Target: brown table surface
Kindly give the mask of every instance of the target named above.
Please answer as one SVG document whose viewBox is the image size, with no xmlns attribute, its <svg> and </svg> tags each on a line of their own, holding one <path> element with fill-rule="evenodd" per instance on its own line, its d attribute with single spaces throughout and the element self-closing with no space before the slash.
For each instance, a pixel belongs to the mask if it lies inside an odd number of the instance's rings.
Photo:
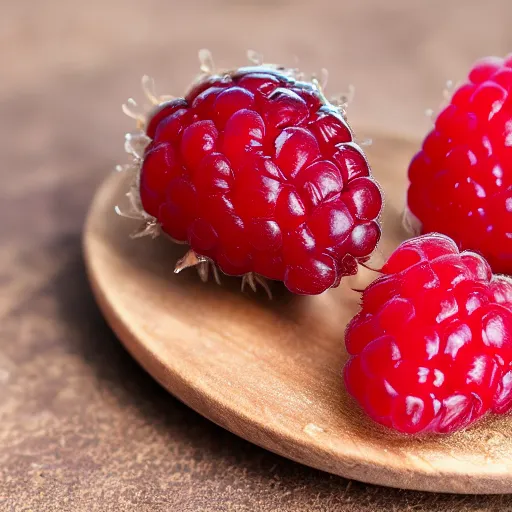
<svg viewBox="0 0 512 512">
<path fill-rule="evenodd" d="M 197 71 L 196 52 L 200 47 L 210 47 L 221 66 L 243 63 L 247 47 L 259 50 L 270 60 L 294 64 L 293 55 L 299 56 L 305 70 L 330 69 L 330 93 L 356 84 L 356 99 L 349 113 L 356 123 L 420 135 L 429 127 L 424 108 L 437 106 L 446 78 L 459 79 L 477 56 L 512 52 L 512 3 L 508 0 L 483 2 L 466 0 L 394 1 L 367 1 L 217 0 L 213 1 L 61 0 L 2 0 L 0 22 L 0 143 L 1 153 L 0 180 L 0 511 L 83 511 L 316 510 L 320 511 L 425 510 L 512 510 L 512 497 L 461 497 L 397 491 L 348 481 L 301 466 L 256 447 L 210 423 L 166 393 L 131 358 L 109 330 L 93 300 L 84 272 L 80 243 L 83 220 L 94 190 L 116 163 L 125 160 L 122 150 L 123 133 L 133 127 L 120 111 L 120 103 L 132 95 L 140 95 L 139 80 L 143 72 L 154 75 L 162 91 L 179 93 Z"/>
</svg>

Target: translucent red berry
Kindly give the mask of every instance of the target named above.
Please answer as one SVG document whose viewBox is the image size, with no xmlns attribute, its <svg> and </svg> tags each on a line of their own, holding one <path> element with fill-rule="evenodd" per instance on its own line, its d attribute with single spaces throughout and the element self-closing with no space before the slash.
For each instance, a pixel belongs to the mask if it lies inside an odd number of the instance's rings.
<svg viewBox="0 0 512 512">
<path fill-rule="evenodd" d="M 381 191 L 371 176 L 363 151 L 356 143 L 345 119 L 336 108 L 328 103 L 313 85 L 296 80 L 290 73 L 276 68 L 256 66 L 208 78 L 194 87 L 185 97 L 162 104 L 150 115 L 145 132 L 151 140 L 145 151 L 140 174 L 140 197 L 144 210 L 159 222 L 163 231 L 179 242 L 186 242 L 196 254 L 206 257 L 228 275 L 253 273 L 283 282 L 293 293 L 316 294 L 339 284 L 341 277 L 357 272 L 357 262 L 365 259 L 372 253 L 380 237 L 378 219 L 382 204 Z"/>
<path fill-rule="evenodd" d="M 437 117 L 434 128 L 425 139 L 422 148 L 412 161 L 409 168 L 410 187 L 408 193 L 408 207 L 410 212 L 419 222 L 423 233 L 435 231 L 444 233 L 453 238 L 460 248 L 474 250 L 484 255 L 495 272 L 512 275 L 512 58 L 503 59 L 492 57 L 478 61 L 470 71 L 467 81 L 456 89 L 449 104 Z"/>
<path fill-rule="evenodd" d="M 490 267 L 483 258 L 472 252 L 459 252 L 455 243 L 443 235 L 430 234 L 406 241 L 394 252 L 382 269 L 382 275 L 363 292 L 361 310 L 347 326 L 345 341 L 350 357 L 344 371 L 347 389 L 371 418 L 381 424 L 404 433 L 434 432 L 447 433 L 466 427 L 488 412 L 503 413 L 512 409 L 512 279 L 493 276 Z"/>
</svg>

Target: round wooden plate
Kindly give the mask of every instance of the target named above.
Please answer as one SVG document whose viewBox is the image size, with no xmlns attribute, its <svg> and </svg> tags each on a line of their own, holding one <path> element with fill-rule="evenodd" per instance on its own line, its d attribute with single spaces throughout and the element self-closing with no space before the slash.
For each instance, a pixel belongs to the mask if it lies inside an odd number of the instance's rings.
<svg viewBox="0 0 512 512">
<path fill-rule="evenodd" d="M 148 372 L 173 394 L 204 416 L 247 440 L 301 463 L 349 478 L 382 485 L 421 490 L 466 493 L 512 493 L 512 418 L 491 418 L 465 432 L 443 437 L 409 438 L 386 431 L 367 420 L 343 389 L 341 371 L 346 355 L 343 342 L 344 327 L 358 309 L 358 294 L 350 289 L 361 287 L 372 278 L 364 268 L 357 277 L 346 279 L 340 287 L 315 297 L 292 296 L 278 283 L 272 283 L 274 299 L 270 302 L 264 293 L 240 293 L 240 279 L 223 277 L 222 287 L 212 282 L 203 285 L 193 268 L 175 276 L 173 269 L 176 260 L 185 253 L 184 246 L 175 245 L 165 238 L 131 240 L 129 236 L 136 224 L 115 214 L 113 205 L 124 204 L 129 177 L 113 172 L 99 190 L 92 204 L 85 229 L 84 250 L 89 275 L 96 298 L 108 321 L 126 347 Z M 407 163 L 420 143 L 399 138 L 375 134 L 368 154 L 374 173 L 386 192 L 381 257 L 386 256 L 405 237 L 400 219 L 405 197 Z"/>
</svg>

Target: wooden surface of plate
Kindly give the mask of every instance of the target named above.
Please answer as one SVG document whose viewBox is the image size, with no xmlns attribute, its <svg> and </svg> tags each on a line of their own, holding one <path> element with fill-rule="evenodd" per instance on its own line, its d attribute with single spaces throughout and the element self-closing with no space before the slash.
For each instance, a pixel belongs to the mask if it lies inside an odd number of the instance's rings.
<svg viewBox="0 0 512 512">
<path fill-rule="evenodd" d="M 455 493 L 512 493 L 512 418 L 490 418 L 468 431 L 441 437 L 411 438 L 394 434 L 374 425 L 358 409 L 342 387 L 341 372 L 346 356 L 343 341 L 344 326 L 358 309 L 358 294 L 350 289 L 361 287 L 371 279 L 370 272 L 363 269 L 357 277 L 346 279 L 339 288 L 314 297 L 292 296 L 278 283 L 272 283 L 274 299 L 269 301 L 263 291 L 257 294 L 240 292 L 240 279 L 223 277 L 221 287 L 212 282 L 203 285 L 193 268 L 175 276 L 173 270 L 176 260 L 185 253 L 184 246 L 174 245 L 164 237 L 132 240 L 129 236 L 137 224 L 113 213 L 115 204 L 124 204 L 129 177 L 121 173 L 110 175 L 97 193 L 90 210 L 85 230 L 84 247 L 89 276 L 97 300 L 110 325 L 131 353 L 149 373 L 174 395 L 207 418 L 255 444 L 294 460 L 332 473 L 367 482 L 402 488 Z M 397 137 L 374 134 L 372 145 L 367 151 L 374 173 L 386 192 L 380 259 L 384 258 L 405 236 L 401 224 L 406 186 L 407 162 L 418 147 L 418 143 Z"/>
</svg>

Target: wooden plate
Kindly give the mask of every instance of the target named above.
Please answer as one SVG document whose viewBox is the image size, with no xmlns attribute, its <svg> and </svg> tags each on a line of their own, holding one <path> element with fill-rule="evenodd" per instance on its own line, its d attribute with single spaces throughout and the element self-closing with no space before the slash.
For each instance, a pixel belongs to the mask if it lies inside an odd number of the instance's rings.
<svg viewBox="0 0 512 512">
<path fill-rule="evenodd" d="M 403 488 L 464 493 L 512 493 L 512 421 L 506 418 L 490 419 L 466 432 L 444 437 L 410 438 L 390 433 L 368 421 L 344 391 L 340 374 L 346 356 L 343 345 L 343 334 L 346 323 L 358 308 L 358 295 L 349 288 L 363 286 L 370 278 L 369 271 L 361 271 L 357 278 L 347 279 L 339 288 L 315 297 L 292 296 L 278 283 L 273 284 L 274 300 L 269 302 L 265 294 L 240 293 L 240 279 L 224 277 L 222 287 L 212 283 L 202 284 L 193 268 L 173 275 L 174 263 L 186 250 L 164 238 L 131 240 L 128 235 L 135 227 L 134 223 L 114 214 L 114 205 L 123 203 L 128 184 L 126 175 L 112 173 L 99 190 L 92 204 L 85 229 L 84 248 L 89 275 L 95 295 L 108 321 L 126 347 L 148 372 L 173 394 L 204 416 L 247 440 L 294 460 L 332 473 L 367 482 Z M 384 235 L 381 250 L 385 257 L 404 237 L 400 220 L 404 199 L 407 162 L 418 147 L 418 142 L 376 134 L 368 153 L 375 174 L 386 192 L 386 204 L 383 219 Z"/>
</svg>

